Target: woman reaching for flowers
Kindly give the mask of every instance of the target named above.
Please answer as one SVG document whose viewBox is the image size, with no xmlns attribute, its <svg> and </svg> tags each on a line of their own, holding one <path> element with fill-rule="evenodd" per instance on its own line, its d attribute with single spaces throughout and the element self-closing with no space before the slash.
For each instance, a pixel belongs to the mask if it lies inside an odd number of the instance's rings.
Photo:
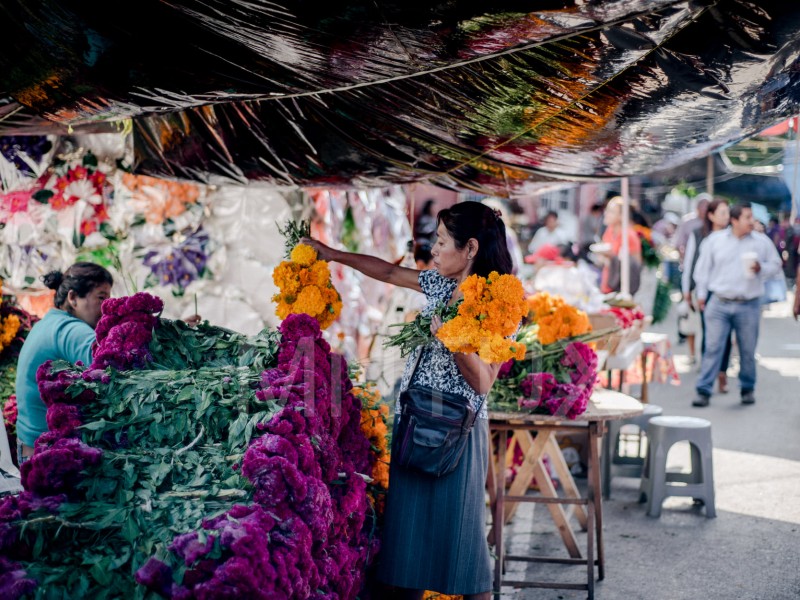
<svg viewBox="0 0 800 600">
<path fill-rule="evenodd" d="M 425 590 L 462 595 L 469 599 L 481 600 L 490 598 L 492 583 L 490 556 L 484 530 L 485 516 L 484 489 L 488 465 L 488 424 L 485 398 L 492 386 L 501 365 L 484 363 L 477 354 L 451 353 L 440 340 L 434 339 L 430 344 L 417 348 L 409 358 L 402 380 L 401 390 L 413 384 L 461 395 L 480 410 L 466 449 L 455 471 L 439 479 L 407 470 L 392 462 L 378 579 L 389 586 L 393 598 L 420 599 Z M 397 266 L 375 257 L 334 250 L 314 240 L 304 239 L 302 243 L 312 245 L 322 260 L 339 262 L 380 281 L 423 292 L 428 300 L 421 314 L 429 316 L 443 303 L 454 304 L 464 296 L 458 287 L 472 274 L 487 278 L 493 270 L 502 275 L 512 273 L 512 261 L 507 248 L 505 226 L 496 212 L 481 203 L 465 202 L 439 212 L 437 219 L 437 240 L 432 250 L 434 269 L 421 271 Z M 442 325 L 442 319 L 433 314 L 430 329 L 434 336 Z M 421 356 L 417 369 L 413 369 L 419 352 Z"/>
</svg>

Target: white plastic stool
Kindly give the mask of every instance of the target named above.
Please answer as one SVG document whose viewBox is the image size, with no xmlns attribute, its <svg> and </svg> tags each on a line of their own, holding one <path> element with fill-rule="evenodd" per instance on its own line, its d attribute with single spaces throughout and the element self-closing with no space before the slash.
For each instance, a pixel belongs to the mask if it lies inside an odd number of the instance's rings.
<svg viewBox="0 0 800 600">
<path fill-rule="evenodd" d="M 647 428 L 648 448 L 640 486 L 640 502 L 647 502 L 647 515 L 659 518 L 664 499 L 669 496 L 691 497 L 696 500 L 702 500 L 705 505 L 707 518 L 716 517 L 713 478 L 711 423 L 705 419 L 676 416 L 657 416 L 650 420 Z M 690 442 L 692 469 L 690 473 L 668 473 L 666 469 L 667 455 L 672 445 L 680 441 Z"/>
<path fill-rule="evenodd" d="M 657 405 L 649 404 L 643 404 L 643 414 L 627 419 L 608 422 L 608 431 L 603 441 L 604 445 L 601 462 L 602 476 L 602 494 L 604 499 L 610 498 L 611 479 L 616 476 L 641 477 L 646 456 L 642 453 L 648 423 L 653 417 L 660 416 L 663 412 L 663 408 Z M 628 425 L 635 425 L 638 429 L 638 434 L 630 434 L 635 437 L 636 453 L 632 455 L 620 453 L 620 443 L 627 440 L 628 434 L 623 435 L 622 428 Z"/>
</svg>

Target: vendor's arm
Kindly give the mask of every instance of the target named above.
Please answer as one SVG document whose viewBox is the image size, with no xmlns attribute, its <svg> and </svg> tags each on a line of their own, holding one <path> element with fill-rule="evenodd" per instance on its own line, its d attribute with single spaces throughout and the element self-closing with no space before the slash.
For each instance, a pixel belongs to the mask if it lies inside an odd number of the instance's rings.
<svg viewBox="0 0 800 600">
<path fill-rule="evenodd" d="M 419 275 L 420 271 L 395 265 L 379 258 L 367 255 L 340 251 L 329 247 L 316 240 L 304 238 L 300 242 L 315 248 L 320 259 L 332 262 L 336 262 L 355 269 L 369 277 L 383 282 L 418 291 L 422 291 L 419 281 Z"/>
<path fill-rule="evenodd" d="M 86 366 L 90 365 L 93 359 L 92 354 L 92 346 L 96 338 L 94 329 L 82 320 L 77 319 L 71 319 L 60 325 L 60 331 L 58 331 L 55 337 L 58 351 L 61 356 L 70 363 L 74 364 L 80 361 Z"/>
<path fill-rule="evenodd" d="M 454 360 L 466 382 L 479 394 L 484 395 L 488 393 L 492 387 L 496 379 L 502 364 L 489 364 L 480 359 L 477 353 L 468 354 L 462 353 L 453 353 Z M 437 316 L 433 316 L 431 322 L 431 332 L 435 336 L 438 330 L 442 325 L 441 317 Z"/>
</svg>

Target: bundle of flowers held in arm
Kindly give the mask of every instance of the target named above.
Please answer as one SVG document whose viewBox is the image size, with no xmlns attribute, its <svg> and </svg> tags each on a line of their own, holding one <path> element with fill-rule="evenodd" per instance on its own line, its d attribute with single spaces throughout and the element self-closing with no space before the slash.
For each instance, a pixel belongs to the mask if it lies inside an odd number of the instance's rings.
<svg viewBox="0 0 800 600">
<path fill-rule="evenodd" d="M 512 358 L 523 359 L 526 350 L 525 345 L 515 340 L 514 336 L 524 315 L 528 312 L 522 284 L 517 277 L 493 272 L 486 278 L 476 275 L 469 276 L 460 286 L 464 298 L 452 306 L 441 305 L 434 310 L 433 314 L 441 317 L 444 323 L 435 336 L 452 352 L 475 353 L 486 363 L 502 363 Z M 413 322 L 402 325 L 401 332 L 387 339 L 386 346 L 399 346 L 404 357 L 417 347 L 431 342 L 433 337 L 430 332 L 431 316 L 418 316 Z"/>
<path fill-rule="evenodd" d="M 510 338 L 516 333 L 522 318 L 527 312 L 522 283 L 514 275 L 500 275 L 496 272 L 492 272 L 487 279 L 473 274 L 463 282 L 460 287 L 464 297 L 458 307 L 458 314 L 452 319 L 444 323 L 437 333 L 437 337 L 451 352 L 476 353 L 485 363 L 502 363 L 512 358 L 523 359 L 526 350 L 525 345 Z"/>
<path fill-rule="evenodd" d="M 341 298 L 331 281 L 331 276 L 327 261 L 317 259 L 317 252 L 310 246 L 298 243 L 301 238 L 310 236 L 310 228 L 308 222 L 289 222 L 284 229 L 279 229 L 286 239 L 287 255 L 288 260 L 283 261 L 273 270 L 273 281 L 280 291 L 271 298 L 277 304 L 276 315 L 283 320 L 291 314 L 307 314 L 316 319 L 323 330 L 329 327 L 339 316 L 342 306 Z"/>
</svg>

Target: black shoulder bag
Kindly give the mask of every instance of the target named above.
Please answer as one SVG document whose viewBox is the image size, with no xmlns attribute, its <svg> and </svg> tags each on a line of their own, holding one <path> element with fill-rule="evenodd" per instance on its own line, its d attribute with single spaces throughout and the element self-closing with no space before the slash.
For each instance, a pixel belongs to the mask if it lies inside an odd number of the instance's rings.
<svg viewBox="0 0 800 600">
<path fill-rule="evenodd" d="M 483 402 L 475 410 L 468 399 L 460 395 L 417 385 L 411 385 L 400 394 L 401 412 L 393 434 L 397 440 L 392 461 L 404 468 L 437 477 L 441 477 L 455 470 L 465 449 L 471 431 Z M 413 381 L 414 375 L 421 361 L 424 347 L 417 357 L 409 382 Z"/>
</svg>

